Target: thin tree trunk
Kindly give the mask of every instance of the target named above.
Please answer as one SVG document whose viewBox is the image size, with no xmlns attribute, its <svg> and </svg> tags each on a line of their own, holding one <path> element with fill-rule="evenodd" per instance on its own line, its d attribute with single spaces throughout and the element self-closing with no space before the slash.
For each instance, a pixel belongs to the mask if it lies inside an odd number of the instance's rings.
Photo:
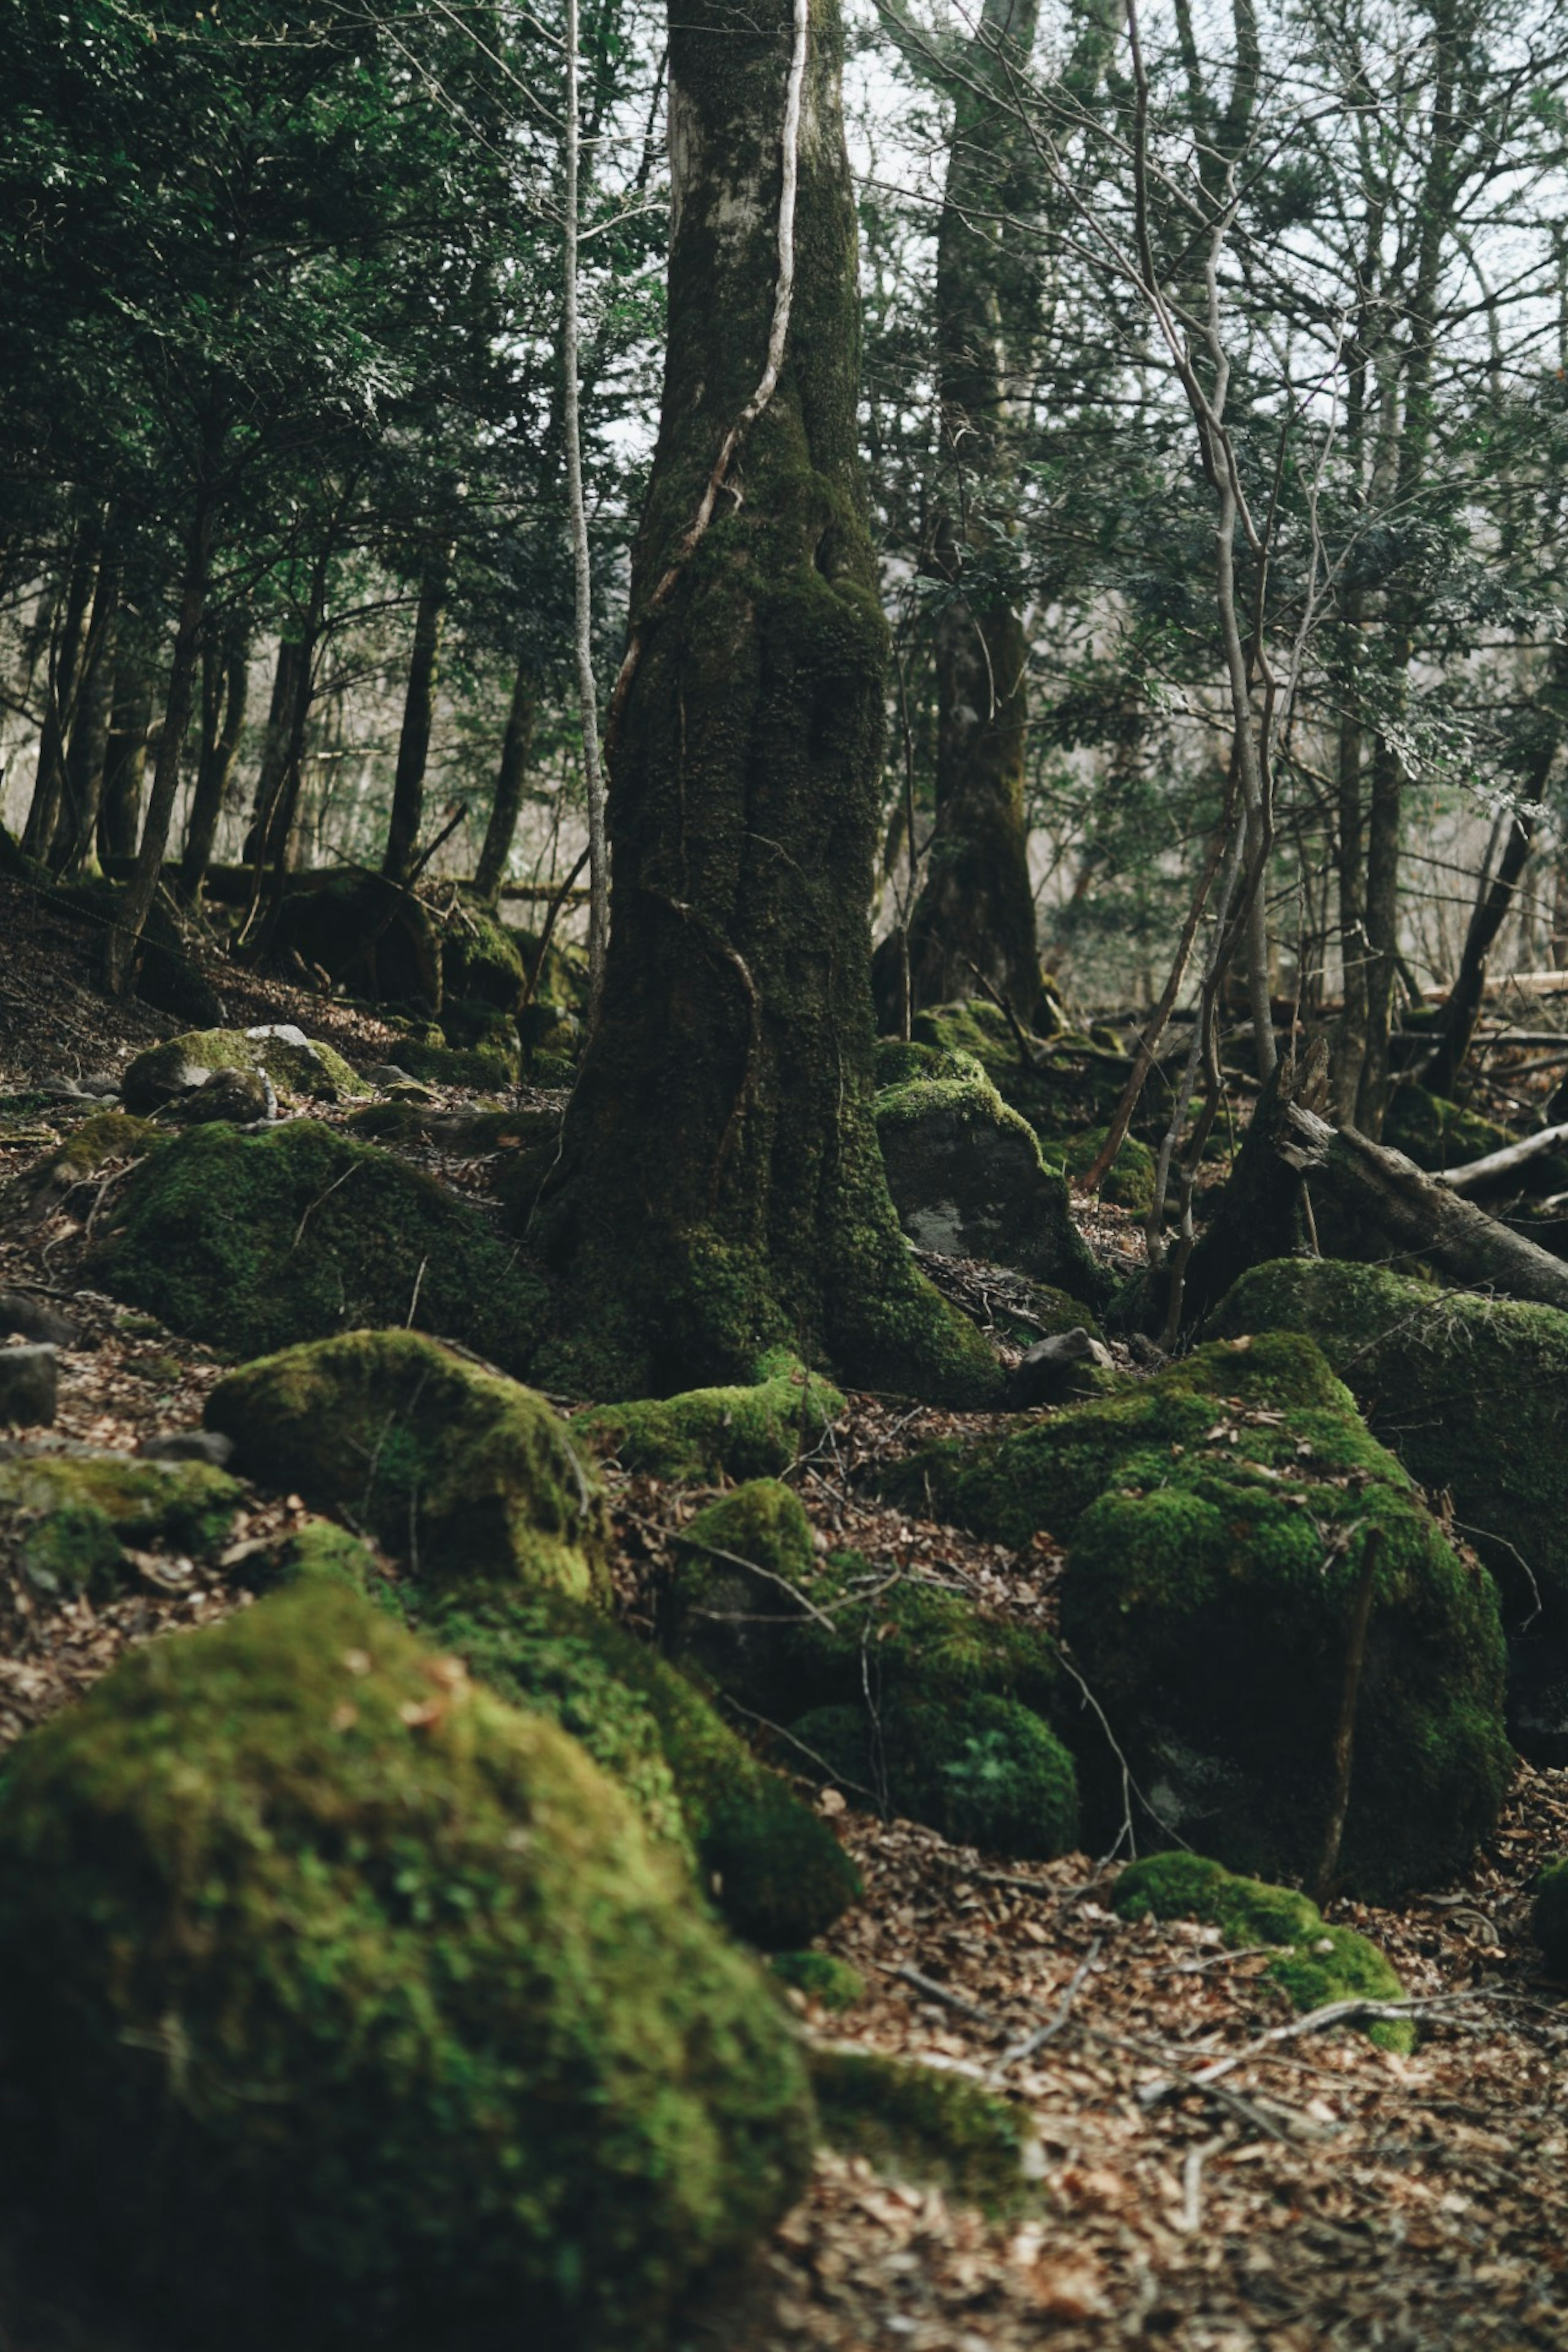
<svg viewBox="0 0 1568 2352">
<path fill-rule="evenodd" d="M 194 901 L 201 892 L 233 776 L 248 700 L 249 633 L 242 623 L 232 625 L 224 649 L 212 641 L 204 648 L 202 751 L 188 821 L 180 884 L 187 898 Z"/>
<path fill-rule="evenodd" d="M 64 765 L 65 790 L 49 862 L 56 872 L 75 873 L 92 854 L 101 798 L 114 691 L 118 618 L 123 572 L 118 553 L 107 553 L 100 568 L 84 657 L 82 676 L 73 711 Z"/>
<path fill-rule="evenodd" d="M 669 41 L 672 205 L 668 352 L 659 439 L 633 562 L 630 635 L 611 712 L 609 824 L 616 878 L 601 1021 L 591 1037 L 535 1228 L 560 1271 L 568 1343 L 560 1370 L 605 1395 L 751 1375 L 767 1347 L 829 1354 L 860 1380 L 957 1397 L 997 1393 L 994 1359 L 913 1270 L 888 1194 L 874 1126 L 868 911 L 877 838 L 887 642 L 857 450 L 858 297 L 855 205 L 840 117 L 841 26 L 830 0 L 704 0 L 671 12 Z M 729 469 L 743 451 L 743 496 Z"/>
<path fill-rule="evenodd" d="M 177 793 L 180 762 L 190 715 L 206 598 L 211 552 L 212 509 L 209 498 L 200 494 L 187 547 L 164 715 L 142 835 L 127 893 L 107 938 L 105 967 L 106 983 L 111 995 L 129 992 L 137 947 L 158 887 Z"/>
<path fill-rule="evenodd" d="M 273 810 L 283 785 L 295 726 L 296 706 L 310 667 L 305 647 L 297 638 L 285 638 L 279 644 L 260 761 L 248 827 L 242 854 L 244 862 L 256 869 L 258 889 Z"/>
<path fill-rule="evenodd" d="M 101 534 L 94 525 L 84 529 L 72 561 L 58 635 L 52 649 L 47 674 L 46 705 L 33 796 L 21 843 L 24 853 L 41 861 L 47 856 L 57 831 L 65 789 L 65 752 L 70 717 L 76 696 L 88 614 L 100 567 Z"/>
<path fill-rule="evenodd" d="M 145 647 L 127 643 L 127 632 L 121 627 L 107 745 L 98 828 L 98 852 L 101 862 L 134 857 L 139 839 L 145 764 L 156 689 Z"/>
<path fill-rule="evenodd" d="M 395 884 L 406 884 L 413 868 L 424 812 L 425 782 L 433 722 L 441 637 L 446 606 L 448 558 L 445 556 L 427 567 L 421 583 L 405 693 L 383 875 Z"/>
<path fill-rule="evenodd" d="M 1363 739 L 1353 667 L 1353 640 L 1340 685 L 1342 698 L 1336 749 L 1337 837 L 1335 846 L 1342 984 L 1341 1014 L 1334 1034 L 1331 1064 L 1333 1103 L 1341 1120 L 1353 1120 L 1366 1049 L 1368 1015 L 1364 812 L 1363 799 Z M 1348 641 L 1360 625 L 1361 614 L 1349 608 L 1348 600 L 1343 634 Z"/>
<path fill-rule="evenodd" d="M 580 119 L 578 80 L 579 0 L 567 0 L 566 50 L 563 329 L 563 342 L 564 450 L 574 570 L 574 650 L 587 805 L 590 862 L 589 972 L 589 1028 L 597 1024 L 603 1000 L 609 924 L 609 855 L 592 642 L 592 572 L 582 467 L 579 373 L 580 356 L 578 280 Z"/>
<path fill-rule="evenodd" d="M 538 705 L 537 679 L 533 663 L 524 656 L 518 664 L 504 736 L 494 798 L 474 878 L 475 891 L 489 903 L 499 897 L 505 877 L 522 804 Z"/>
</svg>

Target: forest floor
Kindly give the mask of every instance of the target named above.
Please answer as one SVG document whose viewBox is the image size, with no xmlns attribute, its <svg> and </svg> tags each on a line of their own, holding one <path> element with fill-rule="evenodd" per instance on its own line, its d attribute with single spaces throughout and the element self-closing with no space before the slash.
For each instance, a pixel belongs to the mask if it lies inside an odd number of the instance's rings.
<svg viewBox="0 0 1568 2352">
<path fill-rule="evenodd" d="M 1426 1890 L 1394 1912 L 1337 1903 L 1328 1913 L 1380 1943 L 1425 2011 L 1414 2056 L 1384 2053 L 1353 2030 L 1295 2035 L 1289 2003 L 1262 1977 L 1268 1955 L 1222 1949 L 1216 1931 L 1179 1923 L 1124 1925 L 1108 1906 L 1118 1859 L 1079 1853 L 1047 1865 L 951 1847 L 931 1831 L 859 1811 L 837 1790 L 816 1793 L 862 1866 L 867 1896 L 825 1940 L 865 1976 L 867 1999 L 837 2018 L 801 2003 L 805 2029 L 821 2039 L 904 2054 L 982 2079 L 1026 2104 L 1040 2147 L 1039 2179 L 1023 2213 L 1001 2222 L 825 2152 L 807 2197 L 780 2228 L 745 2290 L 708 2310 L 689 2340 L 731 2352 L 970 2352 L 1048 2343 L 1065 2352 L 1146 2338 L 1193 2352 L 1364 2347 L 1425 2352 L 1453 2345 L 1568 2347 L 1568 1988 L 1545 1980 L 1528 1930 L 1532 1881 L 1544 1861 L 1568 1850 L 1568 1773 L 1522 1769 L 1507 1815 L 1463 1881 Z M 220 1365 L 211 1353 L 79 1285 L 89 1190 L 33 1226 L 0 1221 L 0 1284 L 45 1287 L 81 1327 L 83 1345 L 62 1355 L 58 1438 L 129 1450 L 152 1434 L 195 1424 Z M 258 1494 L 216 1574 L 150 1557 L 140 1592 L 100 1609 L 84 1599 L 46 1614 L 0 1557 L 0 1747 L 79 1694 L 128 1646 L 244 1605 L 246 1546 L 304 1515 L 299 1497 Z M 1018 1555 L 867 1500 L 865 1465 L 954 1421 L 853 1395 L 843 1421 L 794 1478 L 813 1523 L 876 1560 L 940 1567 L 993 1605 L 1048 1622 L 1059 1555 L 1044 1538 Z M 0 1095 L 112 1070 L 177 1023 L 92 992 L 82 933 L 0 885 L 7 960 L 0 979 Z M 0 2352 L 153 2352 L 145 2339 L 85 2302 L 77 2282 L 24 2287 L 0 2231 Z M 648 1613 L 678 1527 L 706 1497 L 700 1489 L 612 1476 L 619 1591 L 629 1617 Z M 292 1020 L 363 1062 L 382 1058 L 392 1040 L 382 1024 L 289 989 L 226 976 L 233 1021 Z M 20 1116 L 0 1111 L 0 1189 L 65 1129 L 34 1100 Z M 483 1205 L 484 1166 L 421 1156 Z M 1128 1252 L 1131 1234 L 1112 1216 L 1096 1220 L 1096 1244 Z M 1033 2055 L 1010 2063 L 1011 2045 L 1045 2028 Z"/>
</svg>

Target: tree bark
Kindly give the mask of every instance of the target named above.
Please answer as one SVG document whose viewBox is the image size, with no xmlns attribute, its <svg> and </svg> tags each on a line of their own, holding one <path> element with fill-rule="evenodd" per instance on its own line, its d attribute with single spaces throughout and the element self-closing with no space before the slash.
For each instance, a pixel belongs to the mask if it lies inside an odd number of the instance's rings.
<svg viewBox="0 0 1568 2352">
<path fill-rule="evenodd" d="M 145 763 L 153 717 L 155 687 L 145 648 L 128 646 L 122 626 L 118 650 L 98 826 L 98 850 L 101 862 L 134 857 L 140 833 Z"/>
<path fill-rule="evenodd" d="M 538 705 L 537 679 L 531 660 L 519 659 L 498 772 L 496 791 L 474 878 L 477 894 L 492 903 L 501 891 L 521 809 Z"/>
<path fill-rule="evenodd" d="M 1009 376 L 1026 325 L 1026 278 L 999 218 L 1017 204 L 1018 140 L 1008 71 L 1026 63 L 1036 37 L 1037 0 L 984 0 L 956 101 L 937 257 L 936 326 L 944 459 L 962 478 L 952 504 L 938 516 L 930 567 L 955 591 L 936 619 L 933 653 L 937 699 L 935 823 L 926 877 L 910 922 L 908 941 L 911 1002 L 920 1006 L 971 995 L 984 976 L 1031 1024 L 1037 1015 L 1041 982 L 1025 804 L 1027 702 L 1026 635 L 1013 600 L 1000 584 L 984 585 L 984 560 L 1005 541 L 1007 516 Z"/>
<path fill-rule="evenodd" d="M 209 865 L 237 761 L 248 696 L 249 632 L 238 622 L 230 628 L 226 646 L 210 639 L 203 653 L 203 718 L 201 753 L 188 821 L 180 884 L 188 899 L 198 897 Z"/>
<path fill-rule="evenodd" d="M 447 561 L 430 563 L 422 580 L 407 679 L 386 846 L 382 869 L 384 878 L 405 886 L 412 873 L 424 812 L 424 791 L 433 719 L 440 646 L 447 595 Z"/>
<path fill-rule="evenodd" d="M 51 650 L 47 678 L 47 696 L 34 791 L 20 845 L 26 855 L 43 861 L 47 856 L 55 838 L 65 791 L 65 755 L 69 722 L 76 698 L 89 610 L 100 568 L 102 535 L 95 524 L 85 529 L 73 555 L 58 637 Z"/>
<path fill-rule="evenodd" d="M 805 58 L 787 330 L 770 386 L 785 258 L 786 98 L 807 0 L 793 27 L 790 0 L 700 0 L 672 14 L 668 49 L 672 209 L 668 347 L 659 440 L 633 562 L 630 644 L 612 713 L 608 816 L 615 886 L 602 1018 L 589 1045 L 535 1229 L 563 1276 L 568 1346 L 561 1373 L 605 1396 L 750 1375 L 770 1345 L 830 1357 L 856 1379 L 949 1397 L 995 1395 L 1000 1379 L 988 1348 L 914 1272 L 888 1194 L 873 1124 L 869 909 L 878 823 L 886 638 L 856 446 L 858 325 L 855 207 L 840 117 L 841 27 L 832 0 L 815 0 Z"/>
<path fill-rule="evenodd" d="M 110 551 L 100 566 L 84 655 L 82 673 L 72 715 L 64 763 L 64 792 L 49 863 L 58 873 L 76 873 L 90 856 L 96 835 L 110 726 L 115 677 L 118 617 L 122 583 L 122 563 L 117 552 Z"/>
</svg>

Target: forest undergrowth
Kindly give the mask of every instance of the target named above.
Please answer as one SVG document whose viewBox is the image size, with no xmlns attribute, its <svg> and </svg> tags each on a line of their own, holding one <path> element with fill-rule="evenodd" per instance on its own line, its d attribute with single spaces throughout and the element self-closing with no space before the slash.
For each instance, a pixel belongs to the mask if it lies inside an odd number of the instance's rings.
<svg viewBox="0 0 1568 2352">
<path fill-rule="evenodd" d="M 1048 1864 L 974 1852 L 903 1820 L 882 1820 L 837 1788 L 807 1790 L 860 1864 L 866 1896 L 823 1939 L 864 1979 L 865 1997 L 839 2013 L 793 1992 L 802 2028 L 816 2042 L 920 2059 L 1021 2102 L 1033 2139 L 1027 2205 L 991 2218 L 937 2186 L 880 2175 L 865 2158 L 823 2150 L 810 2188 L 747 2277 L 693 2316 L 688 2340 L 696 2346 L 966 2352 L 1049 2343 L 1068 2351 L 1142 2339 L 1203 2352 L 1278 2347 L 1568 2345 L 1567 1988 L 1547 1978 L 1529 1929 L 1534 1879 L 1568 1844 L 1568 1772 L 1522 1767 L 1504 1818 L 1461 1882 L 1422 1888 L 1395 1910 L 1336 1901 L 1324 1916 L 1368 1935 L 1393 1960 L 1419 2018 L 1419 2046 L 1405 2056 L 1343 2028 L 1304 2031 L 1258 1949 L 1226 1949 L 1215 1927 L 1120 1918 L 1109 1899 L 1119 1864 L 1148 1841 L 1134 1791 L 1115 1854 L 1080 1851 Z M 56 1438 L 129 1453 L 151 1438 L 195 1426 L 220 1365 L 211 1352 L 82 1285 L 84 1247 L 113 1168 L 64 1195 L 39 1223 L 11 1216 L 0 1233 L 0 1286 L 40 1293 L 77 1324 L 79 1343 L 63 1350 Z M 88 1688 L 126 1649 L 248 1605 L 251 1565 L 310 1517 L 298 1495 L 252 1490 L 216 1563 L 198 1569 L 165 1544 L 136 1555 L 137 1590 L 42 1611 L 14 1559 L 0 1560 L 0 1742 L 6 1746 Z M 1001 1615 L 1049 1629 L 1061 1552 L 1044 1536 L 1018 1553 L 873 1499 L 867 1473 L 931 1437 L 1003 1424 L 852 1392 L 843 1414 L 789 1475 L 819 1538 L 889 1570 L 932 1575 Z M 8 908 L 0 1085 L 25 1107 L 0 1110 L 0 1190 L 50 1147 L 72 1114 L 39 1090 L 117 1068 L 174 1023 L 90 992 L 79 935 L 21 897 Z M 619 1613 L 646 1631 L 657 1616 L 680 1530 L 714 1490 L 608 1470 Z M 13 2239 L 0 2272 L 0 2340 L 14 2352 L 152 2352 L 122 2317 L 19 2268 Z M 226 972 L 232 1021 L 295 1020 L 363 1063 L 385 1054 L 392 1034 L 371 1016 Z M 487 1209 L 488 1164 L 426 1142 L 395 1147 Z M 1131 1217 L 1101 1207 L 1084 1224 L 1098 1255 L 1125 1267 L 1142 1244 Z M 950 1294 L 984 1320 L 997 1276 L 952 1260 L 938 1270 Z"/>
</svg>

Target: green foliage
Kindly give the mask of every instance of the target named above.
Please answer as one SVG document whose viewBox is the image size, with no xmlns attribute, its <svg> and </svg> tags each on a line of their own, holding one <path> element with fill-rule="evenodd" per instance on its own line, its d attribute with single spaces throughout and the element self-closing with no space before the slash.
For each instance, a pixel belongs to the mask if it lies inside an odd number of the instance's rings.
<svg viewBox="0 0 1568 2352">
<path fill-rule="evenodd" d="M 1269 1962 L 1266 1979 L 1280 1986 L 1299 2011 L 1307 2011 L 1345 1999 L 1403 2000 L 1405 1990 L 1387 1959 L 1368 1939 L 1345 1927 L 1327 1926 L 1317 1906 L 1300 1892 L 1235 1875 L 1198 1854 L 1173 1852 L 1135 1861 L 1120 1874 L 1111 1896 L 1112 1906 L 1123 1918 L 1191 1918 L 1219 1928 L 1229 1949 L 1278 1946 L 1281 1955 Z M 1407 2053 L 1415 2047 L 1415 2023 L 1407 2018 L 1369 2021 L 1363 2029 L 1383 2047 Z"/>
<path fill-rule="evenodd" d="M 848 1787 L 882 1798 L 892 1813 L 927 1823 L 952 1841 L 1017 1857 L 1052 1859 L 1078 1843 L 1078 1788 L 1072 1759 L 1045 1721 L 1015 1700 L 982 1692 L 943 1699 L 894 1698 L 872 1709 L 848 1703 L 814 1708 L 790 1726 L 792 1738 Z"/>
<path fill-rule="evenodd" d="M 542 1584 L 584 1600 L 605 1589 L 605 1529 L 602 1494 L 586 1475 L 566 1423 L 534 1391 L 470 1364 L 417 1332 L 358 1331 L 287 1349 L 231 1372 L 210 1392 L 205 1419 L 234 1440 L 245 1468 L 275 1486 L 298 1489 L 315 1507 L 347 1512 L 432 1586 L 458 1590 L 477 1582 Z"/>
<path fill-rule="evenodd" d="M 814 1949 L 774 1953 L 770 1963 L 773 1972 L 785 1985 L 800 1992 L 821 2008 L 841 2013 L 858 2005 L 865 1998 L 866 1983 L 858 1969 L 835 1955 Z"/>
<path fill-rule="evenodd" d="M 940 2188 L 953 2200 L 1001 2215 L 1016 2210 L 1026 2197 L 1037 2155 L 1026 2112 L 957 2074 L 868 2052 L 816 2048 L 807 2056 L 824 2139 L 845 2154 L 860 2156 L 891 2178 Z"/>
<path fill-rule="evenodd" d="M 773 1350 L 759 1362 L 755 1385 L 696 1390 L 669 1397 L 596 1407 L 575 1417 L 572 1427 L 595 1452 L 616 1458 L 625 1468 L 686 1481 L 763 1477 L 787 1470 L 844 1411 L 844 1399 L 825 1379 L 808 1371 L 784 1350 Z"/>
<path fill-rule="evenodd" d="M 615 1787 L 553 1723 L 510 1709 L 352 1592 L 315 1579 L 224 1623 L 139 1651 L 13 1754 L 0 1795 L 0 1981 L 7 2009 L 30 2021 L 12 2086 L 40 2100 L 28 2147 L 28 2193 L 90 2236 L 106 2272 L 169 2324 L 227 2341 L 398 2345 L 513 2336 L 524 2310 L 531 2345 L 653 2350 L 686 2287 L 769 2227 L 805 2183 L 810 2104 L 788 2025 L 750 1964 L 691 1904 L 684 1873 L 657 1853 Z"/>
<path fill-rule="evenodd" d="M 458 1652 L 474 1672 L 509 1698 L 553 1716 L 626 1789 L 651 1833 L 698 1867 L 702 1883 L 733 1931 L 764 1948 L 793 1947 L 821 1932 L 858 1895 L 859 1878 L 827 1825 L 805 1806 L 783 1780 L 755 1759 L 690 1683 L 624 1629 L 553 1594 L 490 1592 L 433 1603 L 426 1623 L 431 1638 Z"/>
<path fill-rule="evenodd" d="M 172 1141 L 132 1174 L 104 1223 L 93 1255 L 94 1276 L 116 1297 L 156 1312 L 172 1329 L 203 1338 L 243 1358 L 348 1328 L 405 1324 L 456 1339 L 514 1373 L 527 1370 L 545 1313 L 544 1289 L 465 1202 L 384 1153 L 302 1118 L 251 1137 L 218 1122 Z"/>
</svg>

